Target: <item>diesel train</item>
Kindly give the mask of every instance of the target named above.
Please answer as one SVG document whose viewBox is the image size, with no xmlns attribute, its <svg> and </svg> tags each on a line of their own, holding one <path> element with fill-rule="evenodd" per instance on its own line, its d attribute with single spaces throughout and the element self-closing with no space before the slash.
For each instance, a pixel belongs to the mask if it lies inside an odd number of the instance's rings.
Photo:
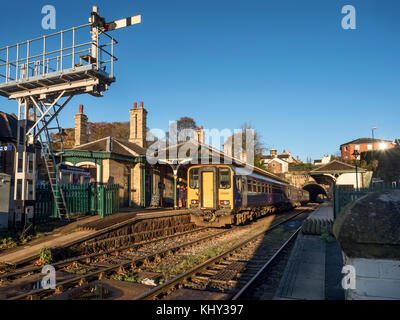
<svg viewBox="0 0 400 320">
<path fill-rule="evenodd" d="M 244 168 L 239 166 L 222 164 L 216 165 L 197 165 L 190 167 L 188 171 L 187 200 L 187 206 L 190 211 L 191 221 L 200 226 L 224 227 L 230 225 L 240 225 L 272 212 L 284 211 L 308 202 L 310 194 L 305 190 L 296 188 L 284 180 L 268 172 L 254 167 L 251 173 L 246 172 Z"/>
</svg>

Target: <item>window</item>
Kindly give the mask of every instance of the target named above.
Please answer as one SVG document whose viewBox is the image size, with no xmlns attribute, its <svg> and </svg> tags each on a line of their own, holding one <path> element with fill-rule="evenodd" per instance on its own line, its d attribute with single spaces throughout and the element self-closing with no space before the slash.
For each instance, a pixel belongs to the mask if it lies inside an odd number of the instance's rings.
<svg viewBox="0 0 400 320">
<path fill-rule="evenodd" d="M 228 168 L 219 168 L 219 188 L 224 189 L 228 189 L 231 187 L 230 178 L 230 169 Z"/>
<path fill-rule="evenodd" d="M 189 174 L 190 186 L 191 189 L 198 189 L 199 187 L 199 170 L 198 168 L 194 168 L 192 169 L 191 169 Z"/>
<path fill-rule="evenodd" d="M 355 148 L 355 150 L 360 150 L 360 145 L 356 145 Z"/>
<path fill-rule="evenodd" d="M 248 185 L 248 192 L 251 192 L 252 190 L 252 183 L 249 179 L 247 183 Z"/>
<path fill-rule="evenodd" d="M 370 143 L 367 147 L 368 150 L 372 150 L 372 145 Z"/>
</svg>

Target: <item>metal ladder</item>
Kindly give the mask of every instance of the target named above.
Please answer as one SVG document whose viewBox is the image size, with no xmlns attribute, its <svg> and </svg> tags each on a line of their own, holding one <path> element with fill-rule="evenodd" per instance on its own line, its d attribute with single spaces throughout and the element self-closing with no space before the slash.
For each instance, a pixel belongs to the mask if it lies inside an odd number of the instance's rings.
<svg viewBox="0 0 400 320">
<path fill-rule="evenodd" d="M 45 125 L 42 131 L 44 138 L 44 140 L 40 134 L 39 139 L 42 146 L 43 157 L 45 161 L 46 168 L 48 175 L 51 188 L 54 197 L 55 203 L 59 218 L 69 220 L 70 217 L 68 212 L 64 195 L 61 186 L 57 164 L 50 134 L 49 130 L 56 130 L 60 138 L 61 148 L 61 152 L 58 154 L 62 156 L 64 152 L 64 147 L 62 135 L 62 130 L 59 124 L 57 114 L 54 118 L 57 126 L 53 128 L 49 128 Z M 42 121 L 42 124 L 45 124 L 47 119 L 53 117 L 49 112 Z M 39 130 L 41 129 L 39 125 Z"/>
</svg>

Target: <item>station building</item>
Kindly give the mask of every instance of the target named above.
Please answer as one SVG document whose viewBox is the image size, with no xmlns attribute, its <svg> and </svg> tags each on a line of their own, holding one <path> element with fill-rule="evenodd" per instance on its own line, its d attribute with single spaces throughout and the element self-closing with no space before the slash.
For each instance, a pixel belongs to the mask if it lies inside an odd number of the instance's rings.
<svg viewBox="0 0 400 320">
<path fill-rule="evenodd" d="M 130 120 L 129 129 L 129 139 L 126 140 L 109 136 L 93 141 L 89 141 L 88 124 L 88 117 L 84 114 L 82 105 L 80 105 L 78 113 L 74 116 L 75 122 L 75 147 L 66 150 L 60 159 L 61 167 L 62 183 L 83 183 L 87 182 L 103 184 L 116 184 L 120 185 L 119 198 L 121 207 L 172 206 L 174 201 L 174 180 L 172 168 L 166 164 L 160 164 L 150 165 L 146 160 L 146 151 L 149 144 L 146 140 L 147 128 L 147 112 L 142 101 L 139 106 L 135 103 L 129 111 Z M 180 169 L 179 178 L 186 182 L 186 171 Z"/>
</svg>

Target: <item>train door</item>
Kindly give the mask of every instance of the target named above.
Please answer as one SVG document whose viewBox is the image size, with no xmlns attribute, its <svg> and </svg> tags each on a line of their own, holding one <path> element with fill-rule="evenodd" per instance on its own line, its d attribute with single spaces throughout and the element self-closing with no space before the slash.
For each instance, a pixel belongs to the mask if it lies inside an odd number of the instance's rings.
<svg viewBox="0 0 400 320">
<path fill-rule="evenodd" d="M 248 180 L 246 176 L 242 176 L 241 178 L 242 182 L 242 188 L 241 192 L 242 200 L 242 205 L 243 207 L 247 207 L 248 203 Z"/>
<path fill-rule="evenodd" d="M 217 181 L 217 172 L 218 172 L 216 167 L 206 167 L 202 168 L 199 168 L 200 186 L 199 190 L 200 196 L 201 207 L 207 209 L 216 209 L 217 207 L 218 196 Z"/>
<path fill-rule="evenodd" d="M 204 171 L 206 172 L 202 172 L 202 207 L 205 208 L 213 208 L 214 206 L 214 172 L 208 171 Z"/>
</svg>

